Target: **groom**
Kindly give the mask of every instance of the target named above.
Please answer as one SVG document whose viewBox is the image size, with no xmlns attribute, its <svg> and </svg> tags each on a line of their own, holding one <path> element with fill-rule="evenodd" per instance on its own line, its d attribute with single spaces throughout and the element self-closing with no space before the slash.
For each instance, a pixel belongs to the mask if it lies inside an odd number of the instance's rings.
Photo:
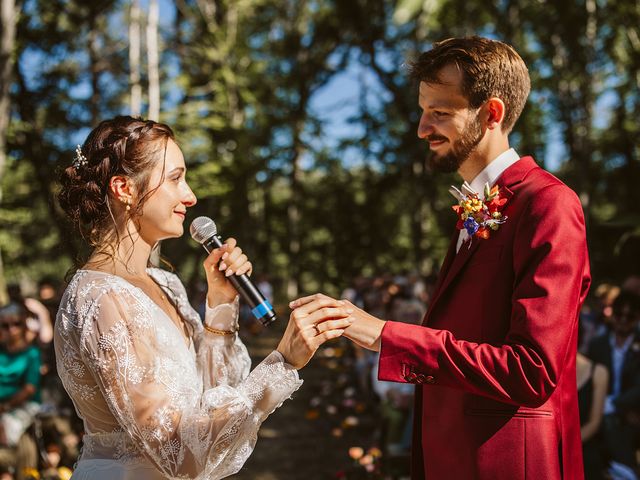
<svg viewBox="0 0 640 480">
<path fill-rule="evenodd" d="M 539 167 L 532 157 L 521 157 L 509 145 L 508 136 L 524 107 L 531 86 L 524 60 L 508 45 L 494 40 L 475 37 L 449 39 L 436 44 L 412 64 L 411 74 L 419 83 L 419 103 L 422 113 L 417 134 L 430 146 L 433 168 L 445 172 L 457 171 L 466 183 L 461 189 L 452 189 L 454 208 L 458 221 L 433 297 L 422 325 L 380 320 L 349 304 L 354 322 L 344 334 L 360 345 L 380 352 L 379 379 L 417 384 L 412 461 L 412 480 L 583 479 L 575 368 L 578 312 L 587 292 L 590 280 L 583 214 L 578 197 L 559 180 Z M 292 301 L 291 307 L 302 309 L 315 296 Z"/>
</svg>

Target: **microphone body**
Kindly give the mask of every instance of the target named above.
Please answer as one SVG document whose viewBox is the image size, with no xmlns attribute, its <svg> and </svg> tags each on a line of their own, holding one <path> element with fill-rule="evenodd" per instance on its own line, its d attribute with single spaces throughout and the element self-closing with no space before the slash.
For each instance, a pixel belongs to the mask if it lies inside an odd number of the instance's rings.
<svg viewBox="0 0 640 480">
<path fill-rule="evenodd" d="M 269 302 L 246 274 L 237 275 L 233 274 L 227 278 L 232 284 L 243 299 L 251 308 L 252 313 L 256 319 L 260 321 L 263 325 L 268 326 L 276 320 L 276 315 L 272 305 Z M 217 234 L 213 234 L 212 236 L 206 239 L 201 243 L 205 250 L 209 253 L 213 250 L 222 246 L 223 242 L 222 238 Z"/>
</svg>

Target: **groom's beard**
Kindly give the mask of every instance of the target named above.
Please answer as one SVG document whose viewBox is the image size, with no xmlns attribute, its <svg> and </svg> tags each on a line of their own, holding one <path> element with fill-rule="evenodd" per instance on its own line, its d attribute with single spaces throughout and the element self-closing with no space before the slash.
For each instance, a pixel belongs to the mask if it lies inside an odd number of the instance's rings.
<svg viewBox="0 0 640 480">
<path fill-rule="evenodd" d="M 434 170 L 445 173 L 451 173 L 457 171 L 464 162 L 474 150 L 480 142 L 483 136 L 479 115 L 476 115 L 465 128 L 460 138 L 454 141 L 450 149 L 446 154 L 439 155 L 433 151 L 429 159 L 429 164 Z M 448 140 L 447 138 L 439 135 L 433 135 L 427 138 L 428 141 Z"/>
</svg>

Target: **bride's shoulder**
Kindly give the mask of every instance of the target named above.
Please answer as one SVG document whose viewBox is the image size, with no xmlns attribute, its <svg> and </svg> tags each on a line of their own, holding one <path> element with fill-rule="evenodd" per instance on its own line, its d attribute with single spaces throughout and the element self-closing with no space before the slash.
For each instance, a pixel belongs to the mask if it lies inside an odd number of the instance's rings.
<svg viewBox="0 0 640 480">
<path fill-rule="evenodd" d="M 96 270 L 91 270 L 81 269 L 76 272 L 68 286 L 66 291 L 84 298 L 96 297 L 105 294 L 113 292 L 122 292 L 131 290 L 132 285 L 121 277 L 110 273 Z"/>
<path fill-rule="evenodd" d="M 132 302 L 128 299 L 134 297 L 134 292 L 131 291 L 131 285 L 121 278 L 105 272 L 81 269 L 75 272 L 63 294 L 57 315 L 55 329 L 63 336 L 78 332 L 84 337 L 91 334 L 94 329 L 93 325 L 100 316 L 100 313 L 109 310 L 117 304 L 123 305 Z"/>
<path fill-rule="evenodd" d="M 131 284 L 130 284 L 120 277 L 109 273 L 95 270 L 79 269 L 72 277 L 61 299 L 60 310 L 68 310 L 84 311 L 92 305 L 96 305 L 110 298 L 127 297 L 133 293 Z"/>
</svg>

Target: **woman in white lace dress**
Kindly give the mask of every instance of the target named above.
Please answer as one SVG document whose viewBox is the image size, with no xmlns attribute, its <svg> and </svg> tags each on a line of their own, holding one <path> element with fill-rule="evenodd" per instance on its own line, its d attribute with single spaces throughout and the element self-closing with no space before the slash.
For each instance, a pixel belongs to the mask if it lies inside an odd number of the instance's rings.
<svg viewBox="0 0 640 480">
<path fill-rule="evenodd" d="M 204 323 L 190 305 L 183 285 L 175 274 L 148 266 L 150 254 L 160 239 L 182 236 L 186 209 L 197 202 L 185 179 L 185 161 L 170 128 L 163 124 L 126 117 L 101 122 L 77 151 L 73 164 L 62 175 L 61 205 L 78 226 L 93 249 L 85 265 L 75 273 L 63 297 L 55 327 L 55 347 L 59 374 L 85 425 L 84 446 L 73 477 L 78 480 L 220 479 L 238 471 L 252 452 L 260 423 L 302 385 L 296 370 L 304 366 L 322 342 L 340 336 L 351 321 L 341 303 L 320 296 L 306 311 L 293 313 L 279 346 L 251 372 L 249 354 L 237 335 L 238 298 L 226 276 L 251 272 L 251 264 L 232 238 L 208 256 L 204 264 L 208 285 L 207 303 Z"/>
</svg>

